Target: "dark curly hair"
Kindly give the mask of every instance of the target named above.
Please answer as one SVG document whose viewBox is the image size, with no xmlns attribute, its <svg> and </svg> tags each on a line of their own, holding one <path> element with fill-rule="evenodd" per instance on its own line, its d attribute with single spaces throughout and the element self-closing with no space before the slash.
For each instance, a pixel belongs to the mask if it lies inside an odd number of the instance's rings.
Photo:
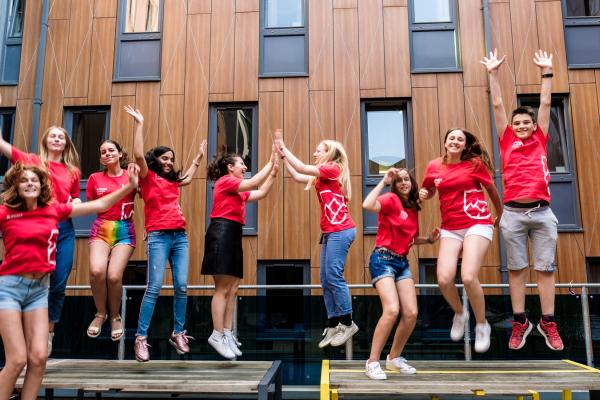
<svg viewBox="0 0 600 400">
<path fill-rule="evenodd" d="M 418 212 L 421 208 L 419 198 L 419 191 L 418 184 L 416 180 L 409 170 L 405 168 L 401 168 L 394 176 L 391 183 L 390 187 L 390 191 L 398 196 L 401 201 L 404 208 L 408 208 L 413 209 Z M 399 172 L 406 171 L 410 179 L 411 183 L 411 189 L 409 193 L 407 198 L 404 198 L 396 188 L 397 183 L 399 182 L 401 178 Z"/>
<path fill-rule="evenodd" d="M 38 166 L 32 165 L 27 165 L 17 162 L 7 171 L 4 177 L 4 186 L 5 190 L 2 194 L 2 200 L 4 205 L 11 209 L 26 211 L 26 207 L 25 203 L 19 194 L 18 189 L 22 174 L 26 171 L 31 171 L 37 175 L 40 181 L 40 194 L 36 201 L 39 208 L 48 205 L 52 200 L 52 187 L 50 183 L 50 177 L 48 172 L 44 169 Z"/>
<path fill-rule="evenodd" d="M 145 159 L 149 170 L 166 179 L 172 182 L 179 182 L 183 180 L 181 176 L 181 171 L 177 171 L 174 169 L 167 173 L 164 173 L 162 166 L 158 158 L 169 151 L 175 155 L 175 152 L 171 148 L 164 146 L 158 146 L 149 150 L 145 155 Z"/>
<path fill-rule="evenodd" d="M 474 160 L 479 159 L 485 166 L 492 175 L 494 175 L 494 168 L 489 155 L 487 151 L 475 135 L 462 128 L 450 128 L 445 134 L 443 143 L 445 143 L 450 133 L 457 130 L 462 132 L 465 136 L 465 148 L 462 152 L 460 160 Z M 443 162 L 447 163 L 447 155 L 443 155 Z"/>
<path fill-rule="evenodd" d="M 238 154 L 234 153 L 219 153 L 215 154 L 211 162 L 207 166 L 207 179 L 214 181 L 218 180 L 219 178 L 228 174 L 228 170 L 227 166 L 235 164 L 237 158 L 241 158 Z"/>
<path fill-rule="evenodd" d="M 111 139 L 107 139 L 101 143 L 100 148 L 103 144 L 108 143 L 113 144 L 116 148 L 118 152 L 119 152 L 123 155 L 122 156 L 119 161 L 119 164 L 122 169 L 127 169 L 130 161 L 129 162 L 128 154 L 122 147 L 119 143 Z"/>
</svg>

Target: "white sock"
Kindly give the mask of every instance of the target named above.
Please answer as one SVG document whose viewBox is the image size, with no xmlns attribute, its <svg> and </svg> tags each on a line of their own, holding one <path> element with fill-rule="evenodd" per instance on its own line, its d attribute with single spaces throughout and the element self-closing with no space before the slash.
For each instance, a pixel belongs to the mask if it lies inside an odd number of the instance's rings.
<svg viewBox="0 0 600 400">
<path fill-rule="evenodd" d="M 212 334 L 210 335 L 216 339 L 223 339 L 221 338 L 225 335 L 224 334 L 216 330 L 213 330 Z"/>
</svg>

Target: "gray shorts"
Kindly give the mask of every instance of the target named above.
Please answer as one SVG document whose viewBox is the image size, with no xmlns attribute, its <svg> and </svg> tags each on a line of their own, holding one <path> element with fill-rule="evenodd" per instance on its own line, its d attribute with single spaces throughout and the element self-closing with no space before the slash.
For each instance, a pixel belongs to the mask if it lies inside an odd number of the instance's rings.
<svg viewBox="0 0 600 400">
<path fill-rule="evenodd" d="M 512 270 L 520 270 L 530 266 L 528 254 L 528 239 L 531 239 L 531 247 L 534 269 L 538 271 L 553 272 L 556 268 L 555 260 L 558 231 L 558 220 L 549 206 L 528 209 L 505 206 L 503 214 L 499 225 L 505 242 L 507 255 L 507 269 Z"/>
</svg>

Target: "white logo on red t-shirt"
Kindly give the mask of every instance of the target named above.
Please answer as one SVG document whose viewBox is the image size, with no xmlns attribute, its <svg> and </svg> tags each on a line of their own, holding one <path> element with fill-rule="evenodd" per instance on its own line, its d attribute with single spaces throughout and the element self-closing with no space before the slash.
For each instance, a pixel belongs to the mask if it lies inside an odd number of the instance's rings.
<svg viewBox="0 0 600 400">
<path fill-rule="evenodd" d="M 403 220 L 407 220 L 408 218 L 408 213 L 405 211 L 403 209 L 400 213 L 400 218 Z"/>
<path fill-rule="evenodd" d="M 437 178 L 435 179 L 434 180 L 434 184 L 437 188 L 439 185 L 440 183 L 441 185 L 442 179 L 443 178 Z"/>
<path fill-rule="evenodd" d="M 479 199 L 479 194 L 484 192 L 481 190 L 474 189 L 464 191 L 464 204 L 463 208 L 466 215 L 473 219 L 487 219 L 491 217 L 491 214 L 487 206 L 487 201 Z"/>
<path fill-rule="evenodd" d="M 543 170 L 544 175 L 544 179 L 547 185 L 548 185 L 549 185 L 550 179 L 550 173 L 549 169 L 547 165 L 547 157 L 543 155 L 541 155 L 542 170 Z M 548 191 L 549 196 L 550 194 L 550 190 L 549 186 L 547 187 Z"/>
<path fill-rule="evenodd" d="M 98 187 L 96 189 L 96 194 L 98 197 L 102 197 L 108 190 L 108 188 Z"/>
<path fill-rule="evenodd" d="M 134 202 L 123 202 L 121 206 L 121 220 L 127 220 L 132 218 L 134 214 Z"/>
<path fill-rule="evenodd" d="M 58 229 L 52 229 L 50 235 L 48 239 L 48 262 L 51 266 L 56 264 L 55 257 L 57 242 L 59 232 Z"/>
<path fill-rule="evenodd" d="M 342 224 L 347 218 L 348 211 L 345 202 L 344 196 L 334 193 L 330 190 L 324 190 L 319 193 L 324 205 L 325 216 L 329 223 L 333 225 Z"/>
<path fill-rule="evenodd" d="M 513 141 L 512 145 L 512 149 L 515 149 L 520 147 L 523 146 L 523 142 L 520 140 L 516 140 L 514 141 Z"/>
</svg>

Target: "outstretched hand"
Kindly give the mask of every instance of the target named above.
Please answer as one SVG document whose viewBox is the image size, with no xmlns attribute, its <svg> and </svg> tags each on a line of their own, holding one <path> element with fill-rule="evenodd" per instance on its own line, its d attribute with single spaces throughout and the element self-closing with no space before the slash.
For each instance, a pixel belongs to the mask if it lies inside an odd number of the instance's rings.
<svg viewBox="0 0 600 400">
<path fill-rule="evenodd" d="M 201 157 L 204 157 L 206 153 L 207 143 L 206 139 L 202 141 L 199 148 L 199 153 Z"/>
<path fill-rule="evenodd" d="M 283 147 L 284 149 L 285 145 L 283 141 L 283 134 L 281 129 L 276 129 L 274 135 L 274 143 L 276 148 L 278 152 L 281 156 L 284 156 L 283 151 Z"/>
<path fill-rule="evenodd" d="M 430 193 L 428 189 L 423 188 L 419 190 L 419 200 L 421 201 L 426 200 L 430 197 Z"/>
<path fill-rule="evenodd" d="M 395 175 L 398 174 L 399 170 L 396 168 L 390 168 L 385 174 L 383 178 L 383 181 L 385 185 L 390 185 Z"/>
<path fill-rule="evenodd" d="M 139 175 L 140 168 L 137 164 L 133 163 L 129 163 L 127 171 L 128 171 L 129 181 L 129 182 L 133 188 L 138 187 Z"/>
<path fill-rule="evenodd" d="M 142 114 L 139 109 L 134 109 L 132 106 L 128 105 L 123 107 L 125 112 L 126 112 L 130 115 L 135 119 L 136 123 L 143 124 L 144 120 L 144 118 Z"/>
<path fill-rule="evenodd" d="M 486 67 L 487 71 L 491 73 L 491 72 L 496 71 L 505 60 L 506 59 L 506 55 L 502 56 L 502 58 L 498 60 L 498 53 L 497 49 L 493 49 L 495 50 L 489 54 L 489 59 L 488 57 L 484 57 L 482 61 L 479 62 Z"/>
<path fill-rule="evenodd" d="M 548 54 L 547 52 L 540 49 L 540 50 L 536 51 L 534 55 L 534 59 L 533 60 L 536 65 L 542 69 L 544 73 L 550 73 L 552 70 L 552 53 Z"/>
<path fill-rule="evenodd" d="M 430 243 L 434 243 L 440 239 L 441 233 L 439 227 L 435 227 L 430 233 L 428 238 Z"/>
</svg>

